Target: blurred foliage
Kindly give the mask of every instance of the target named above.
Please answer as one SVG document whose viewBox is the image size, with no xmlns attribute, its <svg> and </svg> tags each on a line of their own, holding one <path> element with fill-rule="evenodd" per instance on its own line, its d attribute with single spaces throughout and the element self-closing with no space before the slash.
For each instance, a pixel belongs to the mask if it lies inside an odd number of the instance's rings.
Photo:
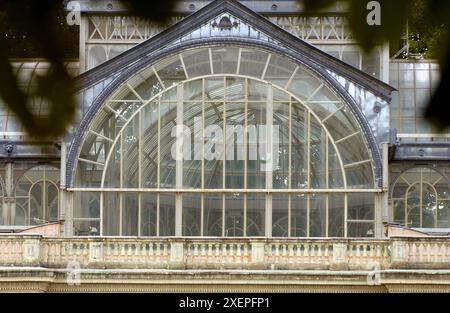
<svg viewBox="0 0 450 313">
<path fill-rule="evenodd" d="M 397 46 L 399 38 L 405 36 L 407 25 L 410 32 L 410 52 L 424 53 L 426 57 L 439 59 L 441 66 L 442 75 L 440 84 L 425 112 L 425 116 L 437 129 L 442 131 L 450 127 L 450 109 L 446 102 L 446 90 L 450 90 L 450 43 L 449 33 L 450 13 L 450 1 L 446 0 L 378 0 L 381 10 L 381 26 L 369 26 L 366 17 L 370 11 L 367 6 L 370 1 L 366 0 L 298 0 L 304 3 L 307 11 L 312 12 L 324 9 L 335 5 L 339 2 L 348 6 L 348 19 L 355 38 L 367 52 L 377 45 L 384 42 L 390 42 L 392 47 Z"/>
<path fill-rule="evenodd" d="M 5 45 L 6 53 L 12 58 L 42 58 L 44 55 L 39 38 L 34 35 L 33 28 L 28 27 L 26 20 L 20 16 L 18 20 L 13 20 L 15 17 L 6 10 L 9 9 L 5 4 L 6 1 L 0 0 L 0 33 L 3 37 L 3 42 Z M 59 3 L 54 8 L 54 20 L 49 21 L 60 37 L 61 47 L 61 55 L 67 59 L 78 59 L 79 55 L 79 27 L 68 26 L 66 19 L 67 13 L 63 4 Z M 29 2 L 40 2 L 38 1 L 26 1 Z M 25 7 L 31 4 L 24 4 Z"/>
<path fill-rule="evenodd" d="M 44 139 L 56 138 L 63 135 L 75 116 L 76 104 L 72 91 L 72 80 L 64 68 L 64 60 L 78 56 L 78 28 L 66 25 L 66 14 L 63 0 L 0 0 L 0 97 L 19 118 L 29 133 Z M 447 62 L 449 58 L 450 44 L 448 29 L 450 18 L 450 1 L 444 0 L 379 0 L 381 7 L 381 26 L 368 26 L 366 18 L 369 12 L 367 8 L 368 0 L 340 0 L 349 7 L 348 18 L 355 38 L 366 51 L 383 42 L 390 41 L 393 48 L 399 45 L 399 38 L 405 35 L 406 24 L 409 20 L 410 42 L 410 52 L 423 53 L 428 58 L 439 58 L 443 70 L 442 81 L 426 113 L 427 117 L 442 129 L 450 125 L 450 115 L 445 102 L 440 102 L 445 90 L 450 90 Z M 39 77 L 37 87 L 28 93 L 19 88 L 17 78 L 10 65 L 10 59 L 18 57 L 40 57 L 51 63 L 51 68 L 46 75 Z M 131 14 L 146 18 L 156 23 L 163 23 L 169 19 L 178 0 L 151 1 L 129 0 L 121 0 Z M 306 13 L 314 14 L 330 6 L 338 5 L 336 0 L 297 0 L 305 5 Z M 35 116 L 31 111 L 29 104 L 34 97 L 44 98 L 50 105 L 50 115 L 46 117 Z"/>
<path fill-rule="evenodd" d="M 413 4 L 408 22 L 408 30 L 409 32 L 408 37 L 410 46 L 409 53 L 422 54 L 425 59 L 436 59 L 441 60 L 445 58 L 445 49 L 442 49 L 442 44 L 446 42 L 448 34 L 448 23 L 443 23 L 438 19 L 429 19 L 428 16 L 433 13 L 427 5 L 429 1 L 423 0 L 416 0 Z M 404 58 L 408 57 L 405 53 Z"/>
<path fill-rule="evenodd" d="M 2 26 L 8 30 L 0 35 L 0 95 L 9 108 L 20 120 L 29 133 L 42 138 L 55 138 L 64 134 L 68 126 L 73 120 L 75 113 L 76 105 L 72 90 L 72 79 L 66 71 L 63 62 L 66 56 L 65 32 L 57 25 L 61 25 L 60 13 L 62 1 L 54 0 L 37 1 L 27 0 L 12 1 L 0 0 L 0 7 Z M 44 57 L 51 65 L 47 73 L 36 80 L 36 87 L 26 91 L 19 87 L 18 80 L 9 62 L 10 58 L 14 56 L 28 56 L 31 51 Z M 38 98 L 47 102 L 49 106 L 49 116 L 36 116 L 32 111 L 31 105 L 33 98 Z M 15 46 L 17 36 L 24 42 L 22 46 Z"/>
</svg>

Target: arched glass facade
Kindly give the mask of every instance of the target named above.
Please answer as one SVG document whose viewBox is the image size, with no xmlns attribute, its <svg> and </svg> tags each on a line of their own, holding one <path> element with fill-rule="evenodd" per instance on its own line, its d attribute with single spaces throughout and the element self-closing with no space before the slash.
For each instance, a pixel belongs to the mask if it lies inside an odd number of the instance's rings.
<svg viewBox="0 0 450 313">
<path fill-rule="evenodd" d="M 49 166 L 38 166 L 30 169 L 24 173 L 17 183 L 15 191 L 15 197 L 16 199 L 14 224 L 19 226 L 43 224 L 52 221 L 57 221 L 59 218 L 59 187 L 60 173 L 59 169 Z"/>
<path fill-rule="evenodd" d="M 439 172 L 427 167 L 415 167 L 406 171 L 399 176 L 395 182 L 392 192 L 392 200 L 394 212 L 394 222 L 398 223 L 405 226 L 415 228 L 450 228 L 450 191 L 448 178 Z"/>
<path fill-rule="evenodd" d="M 375 183 L 372 157 L 362 131 L 349 106 L 319 77 L 305 67 L 277 54 L 254 48 L 234 46 L 188 49 L 146 67 L 122 85 L 106 102 L 91 124 L 84 140 L 78 160 L 75 183 L 74 226 L 76 234 L 92 233 L 99 229 L 102 235 L 181 236 L 270 236 L 317 237 L 374 236 L 374 194 L 378 191 Z"/>
</svg>

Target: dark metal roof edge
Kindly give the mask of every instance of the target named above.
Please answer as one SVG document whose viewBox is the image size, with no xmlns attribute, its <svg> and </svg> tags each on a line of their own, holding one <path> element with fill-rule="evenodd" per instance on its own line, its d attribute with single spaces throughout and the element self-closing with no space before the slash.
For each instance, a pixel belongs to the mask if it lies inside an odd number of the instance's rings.
<svg viewBox="0 0 450 313">
<path fill-rule="evenodd" d="M 251 10 L 237 1 L 223 0 L 236 7 L 238 13 L 246 13 L 247 22 L 260 28 L 272 37 L 283 42 L 288 47 L 294 49 L 301 49 L 305 52 L 308 52 L 310 59 L 323 66 L 326 65 L 327 68 L 354 81 L 354 82 L 371 90 L 377 95 L 390 101 L 390 93 L 396 90 L 396 89 L 388 84 L 340 60 L 330 55 L 311 44 L 297 37 L 285 30 L 279 27 L 271 22 L 263 16 Z M 374 88 L 372 84 L 376 84 L 378 88 Z M 239 18 L 243 18 L 242 14 Z"/>
<path fill-rule="evenodd" d="M 357 84 L 372 91 L 376 95 L 388 102 L 391 100 L 391 93 L 396 89 L 376 78 L 326 53 L 277 26 L 261 15 L 253 11 L 244 5 L 234 0 L 217 0 L 195 12 L 176 24 L 171 26 L 160 33 L 110 60 L 82 74 L 75 79 L 75 91 L 79 91 L 92 85 L 99 80 L 115 73 L 118 69 L 122 69 L 128 66 L 147 54 L 149 49 L 156 47 L 163 47 L 168 43 L 199 27 L 208 20 L 225 11 L 228 11 L 244 21 L 260 29 L 264 32 L 293 50 L 299 49 L 303 50 L 307 57 L 318 64 L 351 80 Z"/>
</svg>

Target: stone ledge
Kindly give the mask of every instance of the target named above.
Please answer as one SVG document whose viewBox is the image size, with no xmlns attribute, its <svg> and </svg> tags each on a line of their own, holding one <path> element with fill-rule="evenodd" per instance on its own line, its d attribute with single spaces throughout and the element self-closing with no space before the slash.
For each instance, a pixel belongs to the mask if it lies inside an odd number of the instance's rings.
<svg viewBox="0 0 450 313">
<path fill-rule="evenodd" d="M 256 292 L 394 292 L 450 292 L 450 270 L 388 270 L 380 271 L 379 284 L 375 285 L 369 284 L 367 278 L 371 271 L 297 271 L 293 270 L 283 271 L 235 270 L 143 270 L 129 269 L 113 270 L 85 269 L 79 270 L 81 285 L 69 286 L 66 281 L 69 270 L 56 269 L 21 267 L 0 267 L 0 292 L 12 291 L 39 292 Z"/>
</svg>

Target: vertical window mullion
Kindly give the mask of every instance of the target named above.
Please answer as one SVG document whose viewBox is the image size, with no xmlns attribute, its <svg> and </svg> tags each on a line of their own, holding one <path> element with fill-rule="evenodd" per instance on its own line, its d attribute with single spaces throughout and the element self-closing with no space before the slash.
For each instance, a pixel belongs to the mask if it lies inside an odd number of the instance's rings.
<svg viewBox="0 0 450 313">
<path fill-rule="evenodd" d="M 417 133 L 417 119 L 416 112 L 417 112 L 416 108 L 417 104 L 416 93 L 417 90 L 416 85 L 417 87 L 416 80 L 416 66 L 417 65 L 413 64 L 413 102 L 413 108 L 414 126 L 414 133 Z"/>
<path fill-rule="evenodd" d="M 158 139 L 157 148 L 157 189 L 161 188 L 160 180 L 161 172 L 161 96 L 159 96 L 157 102 L 157 110 L 158 118 L 157 135 Z M 157 199 L 156 230 L 156 235 L 159 236 L 160 234 L 160 194 L 158 191 L 157 195 Z"/>
<path fill-rule="evenodd" d="M 143 125 L 142 120 L 142 110 L 140 110 L 138 114 L 138 167 L 137 165 L 138 173 L 138 187 L 142 189 L 142 161 L 143 163 L 142 156 L 142 138 L 143 140 L 142 129 Z M 138 192 L 138 230 L 137 232 L 138 236 L 141 236 L 141 225 L 142 203 L 142 194 Z"/>
<path fill-rule="evenodd" d="M 239 76 L 241 62 L 242 50 L 242 48 L 239 48 L 238 55 L 237 66 L 236 70 L 236 74 L 238 74 Z"/>
<path fill-rule="evenodd" d="M 46 172 L 44 169 L 43 173 L 42 190 L 42 199 L 41 197 L 42 205 L 42 220 L 48 222 L 46 218 L 47 201 L 46 198 L 46 185 L 47 187 L 46 178 Z"/>
<path fill-rule="evenodd" d="M 100 226 L 99 224 L 100 230 L 100 236 L 103 236 L 104 234 L 104 224 L 103 226 L 104 220 L 104 211 L 103 207 L 104 197 L 104 191 L 100 192 Z"/>
<path fill-rule="evenodd" d="M 123 144 L 124 140 L 123 132 L 121 132 L 120 137 L 120 149 L 119 158 L 120 164 L 119 168 L 120 168 L 119 174 L 120 186 L 121 191 L 119 194 L 119 215 L 120 213 L 119 222 L 119 233 L 121 237 L 123 234 L 123 195 L 122 191 L 123 187 L 123 158 L 124 148 Z"/>
<path fill-rule="evenodd" d="M 288 123 L 289 123 L 288 128 L 289 128 L 288 133 L 289 133 L 288 138 L 289 143 L 288 144 L 288 189 L 292 189 L 292 97 L 289 97 L 289 102 Z M 289 197 L 288 202 L 288 237 L 292 237 L 292 220 L 291 222 L 292 214 L 292 193 L 287 196 Z"/>
<path fill-rule="evenodd" d="M 420 213 L 419 211 L 420 217 L 420 228 L 424 227 L 423 226 L 423 171 L 421 168 L 420 173 L 420 194 L 419 198 L 420 200 L 419 205 Z"/>
<path fill-rule="evenodd" d="M 205 152 L 205 131 L 204 133 L 205 125 L 205 80 L 203 77 L 202 82 L 202 114 L 201 141 L 201 187 L 203 191 L 205 188 Z M 204 237 L 204 211 L 205 213 L 204 206 L 204 201 L 205 195 L 204 191 L 201 195 L 201 224 L 200 235 Z"/>
<path fill-rule="evenodd" d="M 184 121 L 184 105 L 183 101 L 184 85 L 180 83 L 177 87 L 177 93 L 176 120 L 177 128 L 176 135 L 177 135 L 175 144 L 177 145 L 177 153 L 183 153 L 183 151 L 178 151 L 178 144 L 180 139 L 184 140 L 184 134 L 179 133 L 181 127 L 183 127 Z M 175 236 L 182 236 L 182 194 L 177 192 L 175 196 Z M 178 155 L 176 162 L 176 188 L 179 189 L 183 188 L 183 156 Z M 178 138 L 179 136 L 183 136 L 183 138 Z M 183 149 L 185 148 L 183 145 Z"/>
<path fill-rule="evenodd" d="M 326 189 L 329 189 L 329 139 L 328 135 L 326 135 L 325 154 L 325 173 L 326 177 L 325 179 Z M 326 194 L 326 200 L 325 198 L 326 204 L 325 202 L 326 208 L 326 236 L 328 239 L 329 235 L 329 200 L 330 194 Z"/>
<path fill-rule="evenodd" d="M 265 142 L 266 149 L 265 150 L 266 157 L 265 158 L 265 171 L 266 189 L 271 190 L 273 186 L 273 173 L 272 169 L 273 165 L 273 147 L 272 143 L 273 135 L 273 86 L 268 84 L 267 89 L 266 126 L 265 131 L 266 131 Z M 265 201 L 266 213 L 266 221 L 265 223 L 266 227 L 265 231 L 266 237 L 272 237 L 272 192 L 267 192 Z"/>
<path fill-rule="evenodd" d="M 223 80 L 224 91 L 223 94 L 223 113 L 222 130 L 223 128 L 222 137 L 222 156 L 221 154 L 222 162 L 222 190 L 226 189 L 226 141 L 227 137 L 226 126 L 226 121 L 227 117 L 226 110 L 226 77 L 224 77 Z M 226 194 L 222 193 L 222 236 L 226 235 L 225 229 L 226 223 L 226 206 L 225 195 Z"/>
<path fill-rule="evenodd" d="M 310 155 L 311 131 L 311 127 L 310 123 L 311 115 L 310 111 L 308 109 L 306 116 L 306 126 L 307 148 L 307 189 L 311 189 L 310 179 L 311 181 L 311 167 L 310 163 L 311 159 Z M 310 237 L 310 215 L 311 194 L 309 194 L 307 198 L 307 237 Z"/>
<path fill-rule="evenodd" d="M 247 178 L 248 170 L 247 166 L 248 160 L 248 80 L 247 77 L 244 81 L 244 95 L 245 93 L 244 100 L 244 137 L 243 141 L 244 149 L 244 190 L 247 190 Z M 243 224 L 244 232 L 244 236 L 247 236 L 247 224 L 248 200 L 248 196 L 246 192 L 244 195 L 244 220 Z"/>
<path fill-rule="evenodd" d="M 347 238 L 348 236 L 348 195 L 349 194 L 345 193 L 344 198 L 344 209 L 345 207 L 344 216 L 344 237 Z"/>
</svg>

